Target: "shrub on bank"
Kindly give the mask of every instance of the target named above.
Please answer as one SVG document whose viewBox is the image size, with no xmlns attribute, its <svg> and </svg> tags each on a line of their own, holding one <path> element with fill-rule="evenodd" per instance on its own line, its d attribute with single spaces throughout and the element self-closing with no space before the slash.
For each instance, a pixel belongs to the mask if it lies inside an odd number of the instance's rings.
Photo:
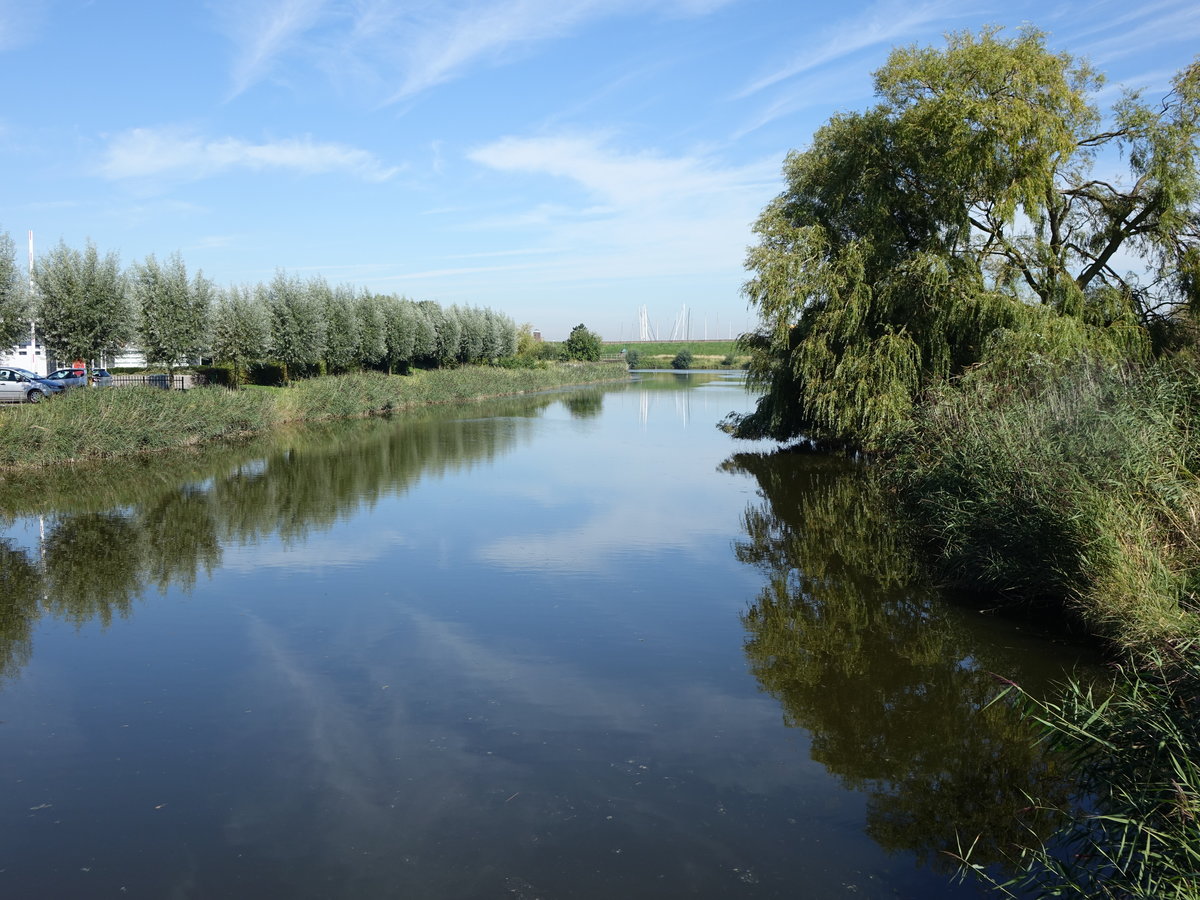
<svg viewBox="0 0 1200 900">
<path fill-rule="evenodd" d="M 283 364 L 277 361 L 259 361 L 249 365 L 247 371 L 247 382 L 254 385 L 267 386 L 281 386 L 286 383 L 286 374 Z"/>
<path fill-rule="evenodd" d="M 194 371 L 204 377 L 207 384 L 226 387 L 238 387 L 239 381 L 236 370 L 232 365 L 218 364 L 216 365 L 198 365 L 193 367 Z"/>
</svg>

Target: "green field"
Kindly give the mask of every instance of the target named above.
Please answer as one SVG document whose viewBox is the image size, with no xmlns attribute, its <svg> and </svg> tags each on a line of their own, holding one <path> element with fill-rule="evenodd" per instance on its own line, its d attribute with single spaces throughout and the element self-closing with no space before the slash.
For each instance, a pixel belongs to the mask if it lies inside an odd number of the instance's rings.
<svg viewBox="0 0 1200 900">
<path fill-rule="evenodd" d="M 713 341 L 606 342 L 603 345 L 605 355 L 617 355 L 622 349 L 638 352 L 640 368 L 669 368 L 672 359 L 682 350 L 687 349 L 693 354 L 692 368 L 739 368 L 749 359 L 748 355 L 738 351 L 734 340 Z M 725 359 L 733 356 L 732 365 L 723 364 Z"/>
</svg>

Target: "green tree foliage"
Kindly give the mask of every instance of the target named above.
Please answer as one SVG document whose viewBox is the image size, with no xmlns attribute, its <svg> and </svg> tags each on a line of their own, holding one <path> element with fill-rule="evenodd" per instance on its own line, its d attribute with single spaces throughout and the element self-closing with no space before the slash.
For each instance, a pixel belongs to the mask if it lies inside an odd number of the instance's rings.
<svg viewBox="0 0 1200 900">
<path fill-rule="evenodd" d="M 808 151 L 790 153 L 785 165 L 786 189 L 761 213 L 746 264 L 753 275 L 744 288 L 762 323 L 743 343 L 752 353 L 751 375 L 766 390 L 755 412 L 732 423 L 738 434 L 878 447 L 908 421 L 916 398 L 930 385 L 976 364 L 1035 353 L 1058 355 L 1084 348 L 1111 358 L 1140 358 L 1174 343 L 1185 319 L 1179 310 L 1197 305 L 1200 265 L 1196 135 L 1200 130 L 1200 62 L 1176 75 L 1173 92 L 1159 103 L 1144 103 L 1135 93 L 1124 97 L 1105 120 L 1086 98 L 1102 81 L 1086 64 L 1047 49 L 1043 34 L 1030 29 L 1006 40 L 995 30 L 951 35 L 945 48 L 896 49 L 874 77 L 879 104 L 865 112 L 838 115 L 817 132 Z M 1103 180 L 1092 172 L 1099 153 L 1126 160 L 1124 177 Z M 1138 261 L 1132 274 L 1117 271 L 1117 255 Z"/>
<path fill-rule="evenodd" d="M 385 309 L 387 298 L 363 290 L 355 299 L 355 314 L 358 321 L 359 349 L 361 364 L 370 368 L 386 364 L 387 352 L 387 321 Z"/>
<path fill-rule="evenodd" d="M 152 254 L 143 263 L 133 266 L 129 281 L 135 309 L 140 345 L 148 363 L 166 366 L 170 375 L 176 366 L 205 349 L 209 336 L 214 289 L 211 282 L 198 272 L 190 281 L 182 257 L 176 252 L 161 266 Z"/>
<path fill-rule="evenodd" d="M 285 380 L 292 378 L 302 369 L 317 366 L 323 358 L 326 346 L 327 330 L 324 305 L 319 286 L 307 285 L 297 278 L 288 276 L 280 270 L 263 292 L 270 323 L 272 351 L 285 366 Z"/>
<path fill-rule="evenodd" d="M 320 295 L 324 305 L 324 313 L 327 329 L 325 352 L 325 363 L 327 371 L 334 373 L 344 373 L 363 364 L 360 342 L 360 319 L 352 290 L 344 286 L 338 286 L 331 289 L 322 281 L 318 282 L 323 288 Z"/>
<path fill-rule="evenodd" d="M 484 357 L 486 361 L 492 362 L 515 355 L 517 350 L 517 328 L 515 323 L 510 317 L 490 309 L 484 309 L 483 314 L 487 323 L 487 328 L 484 345 Z"/>
<path fill-rule="evenodd" d="M 460 324 L 460 338 L 456 357 L 458 361 L 465 364 L 472 361 L 479 360 L 483 357 L 486 338 L 486 331 L 487 325 L 481 311 L 473 307 L 453 307 L 452 309 Z"/>
<path fill-rule="evenodd" d="M 573 328 L 564 345 L 564 349 L 568 359 L 594 361 L 599 359 L 601 355 L 601 339 L 598 335 L 588 330 L 585 325 L 581 323 Z"/>
<path fill-rule="evenodd" d="M 6 232 L 0 232 L 0 349 L 10 349 L 29 336 L 30 324 L 27 293 L 25 289 L 25 282 L 17 266 L 14 243 Z"/>
<path fill-rule="evenodd" d="M 396 370 L 405 371 L 411 364 L 415 356 L 418 333 L 423 317 L 418 307 L 410 301 L 387 296 L 383 301 L 385 328 L 385 356 L 389 372 Z M 431 331 L 421 333 L 429 337 L 424 349 L 431 353 L 434 342 Z"/>
<path fill-rule="evenodd" d="M 444 309 L 434 301 L 419 301 L 417 305 L 422 314 L 424 329 L 429 329 L 416 340 L 415 353 L 417 359 L 430 366 L 451 365 L 458 359 L 462 337 L 462 324 L 454 308 Z M 429 342 L 430 332 L 432 332 L 432 349 Z"/>
<path fill-rule="evenodd" d="M 685 349 L 678 352 L 672 361 L 672 368 L 679 370 L 686 370 L 691 368 L 693 363 L 694 357 L 690 350 Z"/>
<path fill-rule="evenodd" d="M 250 365 L 268 355 L 270 344 L 270 330 L 265 308 L 250 288 L 233 286 L 222 293 L 214 309 L 211 349 L 215 358 L 233 365 L 239 383 L 244 382 Z"/>
<path fill-rule="evenodd" d="M 514 353 L 519 356 L 535 356 L 541 342 L 534 339 L 532 323 L 523 323 L 513 331 Z"/>
<path fill-rule="evenodd" d="M 405 302 L 409 305 L 405 315 L 411 317 L 413 333 L 413 344 L 411 354 L 412 361 L 423 365 L 434 366 L 438 365 L 440 348 L 437 326 L 441 319 L 440 308 L 435 304 Z"/>
<path fill-rule="evenodd" d="M 38 261 L 35 270 L 36 301 L 35 314 L 40 338 L 52 355 L 67 359 L 90 359 L 118 350 L 133 334 L 133 307 L 127 295 L 125 279 L 115 252 L 100 256 L 94 244 L 89 241 L 82 253 L 61 242 Z"/>
</svg>

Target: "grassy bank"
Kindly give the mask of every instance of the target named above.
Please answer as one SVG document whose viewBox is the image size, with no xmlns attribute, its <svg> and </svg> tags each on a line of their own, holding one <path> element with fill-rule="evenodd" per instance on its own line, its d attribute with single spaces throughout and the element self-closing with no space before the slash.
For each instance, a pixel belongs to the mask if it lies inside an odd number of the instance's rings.
<svg viewBox="0 0 1200 900">
<path fill-rule="evenodd" d="M 407 377 L 368 373 L 304 380 L 285 388 L 230 391 L 218 386 L 173 393 L 150 388 L 122 388 L 73 391 L 42 404 L 0 410 L 0 467 L 46 466 L 72 460 L 110 457 L 189 446 L 228 437 L 260 432 L 284 423 L 372 415 L 427 405 L 530 392 L 564 386 L 625 379 L 628 373 L 623 363 L 570 363 L 539 369 L 510 369 L 483 367 L 421 371 Z"/>
<path fill-rule="evenodd" d="M 1079 801 L 1069 808 L 1033 800 L 1059 817 L 1060 827 L 1052 838 L 1023 851 L 1015 878 L 996 886 L 1004 895 L 1133 898 L 1200 898 L 1200 715 L 1200 669 L 1198 597 L 1200 586 L 1200 446 L 1194 438 L 1200 425 L 1200 379 L 1195 362 L 1184 358 L 1145 366 L 1035 358 L 999 373 L 978 370 L 927 400 L 895 456 L 886 464 L 915 529 L 925 540 L 935 565 L 945 576 L 980 593 L 980 605 L 1041 611 L 1097 635 L 1121 663 L 1110 691 L 1070 685 L 1059 702 L 1038 702 L 1026 696 L 1026 711 L 1080 780 Z M 965 851 L 965 867 L 989 878 Z"/>
<path fill-rule="evenodd" d="M 700 369 L 741 368 L 750 356 L 737 348 L 737 342 L 733 340 L 719 341 L 670 341 L 648 342 L 605 342 L 604 349 L 605 354 L 618 354 L 623 348 L 629 353 L 637 353 L 637 368 L 671 368 L 672 361 L 681 351 L 688 350 L 694 358 L 690 367 Z"/>
<path fill-rule="evenodd" d="M 1026 371 L 972 376 L 928 403 L 890 466 L 911 515 L 927 539 L 938 567 L 954 580 L 992 596 L 996 606 L 1033 607 L 1076 623 L 1120 651 L 1166 650 L 1200 631 L 1197 609 L 1200 568 L 1200 449 L 1193 437 L 1200 422 L 1200 394 L 1195 373 L 1176 364 L 1139 368 L 1097 363 L 1053 364 L 1032 362 Z"/>
</svg>

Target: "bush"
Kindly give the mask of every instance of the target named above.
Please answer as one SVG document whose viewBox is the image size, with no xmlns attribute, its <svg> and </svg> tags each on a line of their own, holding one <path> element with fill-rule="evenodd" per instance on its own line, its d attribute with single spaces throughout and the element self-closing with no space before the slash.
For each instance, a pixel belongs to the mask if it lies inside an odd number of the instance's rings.
<svg viewBox="0 0 1200 900">
<path fill-rule="evenodd" d="M 601 356 L 601 340 L 598 335 L 588 330 L 585 325 L 579 324 L 573 328 L 563 348 L 568 359 L 584 361 L 598 361 Z"/>
<path fill-rule="evenodd" d="M 264 361 L 251 364 L 248 368 L 247 383 L 262 386 L 283 386 L 286 380 L 283 364 L 276 361 Z"/>
<path fill-rule="evenodd" d="M 219 364 L 215 365 L 200 365 L 193 367 L 196 373 L 204 376 L 208 384 L 226 387 L 237 387 L 239 383 L 236 372 L 233 366 L 226 364 Z"/>
<path fill-rule="evenodd" d="M 691 369 L 694 357 L 690 350 L 685 349 L 678 352 L 672 361 L 672 368 L 679 370 Z"/>
<path fill-rule="evenodd" d="M 530 354 L 523 355 L 519 354 L 515 356 L 505 357 L 498 360 L 495 364 L 498 367 L 506 369 L 545 369 L 551 364 L 546 360 Z"/>
<path fill-rule="evenodd" d="M 639 367 L 640 357 L 638 350 L 635 349 L 626 351 L 625 358 L 626 362 L 629 368 L 633 369 Z"/>
</svg>

